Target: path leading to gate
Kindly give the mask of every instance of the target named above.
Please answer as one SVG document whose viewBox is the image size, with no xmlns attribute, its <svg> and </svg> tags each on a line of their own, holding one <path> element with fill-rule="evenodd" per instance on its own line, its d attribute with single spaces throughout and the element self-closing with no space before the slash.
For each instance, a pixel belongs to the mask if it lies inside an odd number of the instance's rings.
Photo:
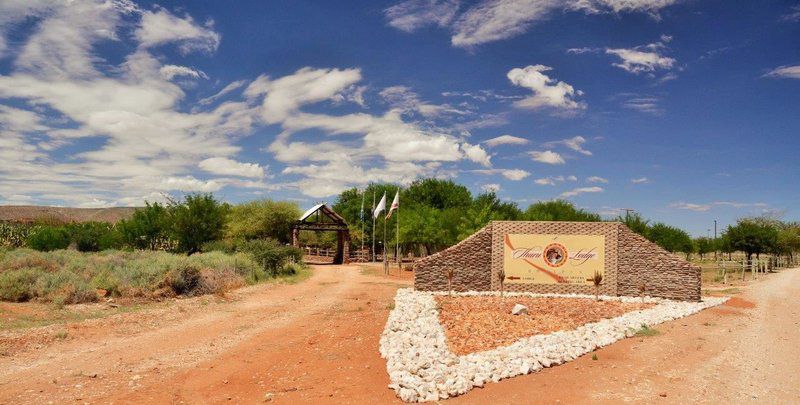
<svg viewBox="0 0 800 405">
<path fill-rule="evenodd" d="M 398 403 L 388 385 L 385 364 L 376 350 L 396 289 L 410 284 L 408 279 L 363 274 L 357 266 L 318 266 L 310 280 L 294 285 L 265 285 L 249 287 L 233 294 L 233 300 L 207 303 L 201 296 L 164 309 L 138 314 L 134 324 L 130 315 L 109 318 L 101 322 L 83 322 L 70 329 L 70 338 L 45 347 L 0 358 L 0 403 L 181 403 L 253 403 L 267 399 L 277 403 Z M 752 285 L 726 305 L 658 326 L 659 336 L 627 339 L 597 351 L 598 361 L 585 356 L 567 364 L 476 389 L 449 402 L 460 403 L 570 403 L 577 402 L 618 403 L 622 401 L 680 403 L 754 402 L 792 403 L 800 397 L 800 269 L 776 273 Z"/>
</svg>

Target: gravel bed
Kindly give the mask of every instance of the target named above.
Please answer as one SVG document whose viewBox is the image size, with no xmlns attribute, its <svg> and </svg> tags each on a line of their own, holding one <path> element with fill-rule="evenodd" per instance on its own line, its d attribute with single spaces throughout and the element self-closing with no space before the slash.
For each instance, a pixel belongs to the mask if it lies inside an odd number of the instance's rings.
<svg viewBox="0 0 800 405">
<path fill-rule="evenodd" d="M 441 292 L 431 293 L 400 288 L 395 299 L 395 308 L 390 314 L 380 341 L 380 353 L 387 362 L 387 369 L 391 382 L 389 386 L 403 400 L 409 402 L 435 401 L 463 394 L 475 387 L 481 387 L 486 383 L 537 371 L 543 368 L 561 364 L 599 348 L 631 336 L 644 325 L 650 326 L 696 313 L 704 309 L 724 303 L 728 297 L 706 297 L 700 302 L 682 302 L 646 297 L 643 302 L 657 304 L 651 308 L 627 313 L 621 316 L 583 325 L 575 329 L 522 338 L 510 345 L 491 350 L 458 356 L 448 349 L 444 329 L 440 323 L 434 295 L 447 295 Z M 584 298 L 594 299 L 594 295 L 507 293 L 506 296 Z M 602 300 L 641 303 L 642 298 L 601 296 Z M 465 292 L 458 296 L 494 296 L 496 292 Z"/>
</svg>

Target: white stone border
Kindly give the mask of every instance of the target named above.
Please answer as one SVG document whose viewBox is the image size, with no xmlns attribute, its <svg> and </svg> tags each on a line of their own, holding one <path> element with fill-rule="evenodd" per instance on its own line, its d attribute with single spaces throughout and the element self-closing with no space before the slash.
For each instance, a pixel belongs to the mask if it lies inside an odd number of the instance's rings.
<svg viewBox="0 0 800 405">
<path fill-rule="evenodd" d="M 436 401 L 465 393 L 474 387 L 507 378 L 538 371 L 543 368 L 561 364 L 594 350 L 631 336 L 644 325 L 650 326 L 687 316 L 727 301 L 728 297 L 706 297 L 700 302 L 684 302 L 646 297 L 644 301 L 657 304 L 652 308 L 627 313 L 618 317 L 587 324 L 572 330 L 523 338 L 508 346 L 486 351 L 457 356 L 448 349 L 444 331 L 439 321 L 434 295 L 447 295 L 447 292 L 421 292 L 406 288 L 398 290 L 395 300 L 395 308 L 390 314 L 380 341 L 380 354 L 387 362 L 387 370 L 391 381 L 389 385 L 402 400 L 409 402 Z M 594 299 L 594 295 L 559 294 L 506 293 L 506 296 L 586 298 Z M 601 299 L 625 302 L 641 302 L 642 298 L 601 296 Z M 498 292 L 467 292 L 456 294 L 462 296 L 498 296 Z"/>
</svg>

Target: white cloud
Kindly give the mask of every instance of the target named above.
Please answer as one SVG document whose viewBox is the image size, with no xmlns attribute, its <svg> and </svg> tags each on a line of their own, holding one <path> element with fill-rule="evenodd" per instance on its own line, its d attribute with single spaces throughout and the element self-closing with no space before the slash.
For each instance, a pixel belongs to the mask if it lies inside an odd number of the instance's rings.
<svg viewBox="0 0 800 405">
<path fill-rule="evenodd" d="M 591 156 L 592 152 L 587 150 L 583 148 L 583 144 L 587 142 L 585 138 L 581 136 L 576 136 L 571 138 L 565 139 L 558 141 L 553 141 L 542 144 L 546 148 L 550 148 L 560 144 L 574 151 L 587 156 Z"/>
<path fill-rule="evenodd" d="M 570 85 L 564 82 L 551 78 L 543 73 L 553 69 L 543 65 L 531 65 L 524 68 L 515 68 L 508 72 L 507 77 L 514 85 L 530 89 L 534 94 L 514 103 L 515 107 L 534 110 L 545 108 L 550 108 L 561 111 L 574 111 L 586 108 L 585 103 L 576 101 L 575 97 L 582 95 L 582 91 L 576 90 Z"/>
<path fill-rule="evenodd" d="M 632 12 L 645 12 L 657 19 L 659 10 L 678 2 L 677 0 L 518 0 L 483 0 L 472 6 L 450 23 L 453 31 L 451 42 L 454 46 L 468 48 L 486 43 L 509 38 L 525 33 L 531 26 L 548 19 L 558 12 L 581 11 L 587 14 Z M 439 25 L 448 24 L 444 22 Z"/>
<path fill-rule="evenodd" d="M 514 181 L 518 181 L 522 180 L 530 175 L 530 172 L 520 169 L 479 169 L 475 170 L 470 171 L 472 172 L 484 175 L 501 175 L 507 179 Z"/>
<path fill-rule="evenodd" d="M 604 190 L 602 187 L 594 186 L 592 187 L 584 187 L 576 188 L 572 190 L 563 193 L 558 197 L 565 198 L 574 197 L 586 193 L 594 193 L 603 192 Z"/>
<path fill-rule="evenodd" d="M 234 81 L 227 85 L 221 90 L 215 94 L 211 96 L 202 99 L 198 101 L 199 104 L 204 105 L 208 105 L 221 98 L 238 89 L 247 84 L 247 80 L 240 80 L 238 81 Z"/>
<path fill-rule="evenodd" d="M 481 189 L 485 192 L 487 192 L 496 193 L 500 191 L 501 187 L 499 184 L 491 183 L 489 184 L 485 184 L 481 186 Z"/>
<path fill-rule="evenodd" d="M 489 139 L 483 142 L 486 146 L 490 147 L 495 147 L 501 145 L 523 145 L 529 143 L 528 139 L 523 138 L 510 135 L 502 135 L 497 137 Z"/>
<path fill-rule="evenodd" d="M 201 192 L 212 192 L 217 191 L 222 188 L 223 185 L 219 182 L 214 180 L 205 181 L 197 179 L 191 176 L 187 176 L 183 177 L 170 177 L 164 178 L 157 184 L 155 188 L 166 191 Z"/>
<path fill-rule="evenodd" d="M 587 178 L 586 181 L 590 183 L 608 183 L 608 180 L 602 177 L 598 176 L 591 176 Z"/>
<path fill-rule="evenodd" d="M 174 15 L 164 9 L 157 9 L 153 11 L 146 11 L 142 12 L 141 24 L 135 33 L 141 47 L 148 48 L 171 43 L 176 43 L 184 54 L 194 51 L 215 52 L 220 42 L 220 35 L 212 29 L 213 24 L 209 22 L 203 26 L 196 24 L 190 16 L 180 17 Z"/>
<path fill-rule="evenodd" d="M 664 111 L 659 104 L 661 100 L 660 98 L 651 96 L 641 96 L 633 95 L 633 96 L 622 101 L 622 106 L 625 108 L 635 110 L 644 113 L 659 115 L 663 113 Z"/>
<path fill-rule="evenodd" d="M 405 32 L 412 32 L 420 28 L 430 25 L 436 25 L 442 27 L 446 26 L 454 19 L 459 7 L 459 2 L 455 0 L 407 0 L 385 9 L 384 12 L 391 26 Z"/>
<path fill-rule="evenodd" d="M 606 48 L 605 53 L 617 56 L 620 60 L 620 62 L 612 64 L 628 72 L 636 74 L 653 72 L 657 70 L 667 70 L 672 69 L 676 62 L 675 59 L 662 55 L 661 52 L 666 49 L 666 43 L 670 41 L 672 37 L 666 36 L 662 36 L 660 41 L 646 45 L 632 48 Z"/>
<path fill-rule="evenodd" d="M 779 78 L 800 79 L 800 65 L 788 66 L 789 65 L 776 68 L 764 75 L 766 77 Z"/>
<path fill-rule="evenodd" d="M 631 183 L 636 184 L 646 184 L 650 182 L 650 180 L 646 177 L 639 177 L 641 178 L 637 178 L 631 179 Z"/>
<path fill-rule="evenodd" d="M 448 104 L 437 105 L 421 101 L 418 95 L 406 86 L 391 86 L 382 90 L 379 95 L 394 108 L 405 113 L 410 114 L 415 112 L 427 118 L 434 118 L 449 114 L 464 115 L 470 114 L 469 112 L 452 106 Z"/>
<path fill-rule="evenodd" d="M 769 206 L 764 203 L 748 203 L 725 201 L 718 201 L 714 202 L 701 204 L 696 203 L 678 202 L 670 204 L 669 208 L 684 210 L 688 210 L 700 212 L 705 212 L 710 210 L 715 207 L 725 206 L 738 209 L 745 208 L 765 208 Z"/>
<path fill-rule="evenodd" d="M 570 181 L 573 182 L 578 180 L 577 176 L 572 175 L 566 176 L 558 175 L 560 176 L 551 176 L 535 180 L 535 183 L 539 185 L 546 185 L 555 186 L 557 182 L 562 183 L 566 181 Z"/>
<path fill-rule="evenodd" d="M 200 162 L 198 166 L 205 171 L 213 174 L 235 176 L 255 178 L 263 178 L 265 175 L 265 169 L 256 163 L 246 163 L 238 162 L 234 160 L 222 157 L 215 157 L 206 159 Z"/>
<path fill-rule="evenodd" d="M 245 91 L 245 96 L 252 97 L 264 95 L 262 114 L 263 119 L 268 123 L 278 123 L 285 120 L 296 113 L 300 106 L 330 99 L 348 87 L 361 79 L 361 73 L 359 69 L 316 69 L 305 67 L 292 74 L 273 80 L 263 75 L 250 84 Z"/>
<path fill-rule="evenodd" d="M 561 155 L 555 152 L 549 150 L 547 151 L 532 151 L 527 153 L 533 158 L 533 160 L 541 163 L 552 164 L 563 164 L 566 162 Z"/>
<path fill-rule="evenodd" d="M 800 21 L 800 4 L 791 7 L 790 12 L 782 16 L 781 19 L 783 21 L 792 21 L 790 22 Z"/>
<path fill-rule="evenodd" d="M 167 80 L 171 80 L 177 76 L 183 76 L 197 79 L 199 78 L 208 79 L 208 76 L 204 72 L 187 67 L 183 66 L 171 65 L 165 65 L 160 68 L 159 71 L 163 78 Z"/>
</svg>

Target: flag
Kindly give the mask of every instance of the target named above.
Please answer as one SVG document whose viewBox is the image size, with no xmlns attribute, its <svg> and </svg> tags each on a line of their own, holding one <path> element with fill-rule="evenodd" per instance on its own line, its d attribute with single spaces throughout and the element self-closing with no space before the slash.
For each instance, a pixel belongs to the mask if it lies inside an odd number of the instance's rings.
<svg viewBox="0 0 800 405">
<path fill-rule="evenodd" d="M 373 218 L 377 218 L 380 214 L 382 212 L 386 209 L 386 194 L 385 191 L 381 199 L 375 209 L 373 213 Z"/>
<path fill-rule="evenodd" d="M 362 194 L 362 199 L 361 206 L 359 214 L 359 220 L 363 222 L 364 213 L 365 203 L 365 198 L 366 192 L 365 192 L 363 193 Z"/>
<path fill-rule="evenodd" d="M 390 208 L 386 217 L 386 220 L 390 218 L 393 212 L 399 208 L 399 190 L 398 190 L 391 204 Z"/>
</svg>

